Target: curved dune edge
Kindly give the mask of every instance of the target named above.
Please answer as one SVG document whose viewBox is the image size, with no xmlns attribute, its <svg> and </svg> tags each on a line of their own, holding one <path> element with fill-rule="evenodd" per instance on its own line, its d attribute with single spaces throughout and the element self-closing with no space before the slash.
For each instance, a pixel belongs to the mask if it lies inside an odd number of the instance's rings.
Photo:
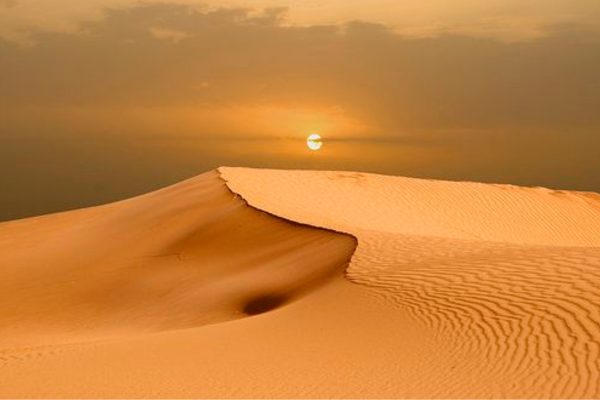
<svg viewBox="0 0 600 400">
<path fill-rule="evenodd" d="M 439 341 L 432 348 L 450 347 L 453 353 L 428 361 L 448 366 L 442 375 L 426 371 L 434 385 L 417 396 L 430 397 L 596 398 L 600 396 L 600 211 L 600 195 L 511 186 L 431 181 L 341 172 L 261 170 L 221 167 L 219 171 L 231 190 L 240 195 L 253 206 L 282 217 L 316 226 L 330 228 L 354 235 L 358 241 L 358 248 L 347 271 L 347 279 L 369 289 L 377 299 L 409 314 Z"/>
<path fill-rule="evenodd" d="M 214 171 L 155 192 L 109 205 L 0 224 L 0 347 L 6 359 L 10 349 L 48 344 L 81 342 L 202 326 L 264 313 L 278 308 L 308 294 L 336 277 L 342 277 L 356 243 L 354 238 L 278 218 L 254 208 L 228 190 L 218 172 Z"/>
<path fill-rule="evenodd" d="M 420 236 L 519 244 L 585 247 L 600 247 L 600 193 L 566 191 L 505 185 L 420 179 L 352 172 L 293 170 L 278 170 L 220 167 L 219 171 L 230 190 L 244 197 L 252 206 L 280 217 L 314 226 L 352 234 L 358 231 L 373 231 Z"/>
</svg>

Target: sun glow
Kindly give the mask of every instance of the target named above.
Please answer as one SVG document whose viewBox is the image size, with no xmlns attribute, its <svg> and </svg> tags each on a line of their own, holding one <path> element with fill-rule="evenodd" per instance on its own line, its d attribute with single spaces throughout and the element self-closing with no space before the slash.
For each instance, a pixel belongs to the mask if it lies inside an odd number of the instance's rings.
<svg viewBox="0 0 600 400">
<path fill-rule="evenodd" d="M 322 137 L 318 134 L 312 134 L 308 136 L 307 141 L 307 145 L 310 150 L 316 151 L 321 149 L 323 145 Z"/>
</svg>

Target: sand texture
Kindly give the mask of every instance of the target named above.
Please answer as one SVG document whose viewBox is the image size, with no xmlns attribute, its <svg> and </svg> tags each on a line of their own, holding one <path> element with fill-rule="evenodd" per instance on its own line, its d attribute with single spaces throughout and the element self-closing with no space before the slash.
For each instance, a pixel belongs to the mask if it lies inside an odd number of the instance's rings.
<svg viewBox="0 0 600 400">
<path fill-rule="evenodd" d="M 345 172 L 287 171 L 222 168 L 162 190 L 114 204 L 0 224 L 0 397 L 220 397 L 341 397 L 442 398 L 505 397 L 600 398 L 600 195 L 501 185 L 434 181 Z"/>
</svg>

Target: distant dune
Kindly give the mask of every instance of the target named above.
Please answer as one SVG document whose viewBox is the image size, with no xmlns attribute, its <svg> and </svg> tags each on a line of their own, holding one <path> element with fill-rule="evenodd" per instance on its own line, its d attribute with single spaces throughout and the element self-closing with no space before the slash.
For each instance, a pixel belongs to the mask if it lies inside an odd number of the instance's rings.
<svg viewBox="0 0 600 400">
<path fill-rule="evenodd" d="M 159 191 L 113 204 L 0 224 L 0 397 L 304 397 L 471 398 L 475 397 L 600 398 L 600 195 L 516 186 L 425 180 L 346 172 L 263 170 L 225 167 Z"/>
</svg>

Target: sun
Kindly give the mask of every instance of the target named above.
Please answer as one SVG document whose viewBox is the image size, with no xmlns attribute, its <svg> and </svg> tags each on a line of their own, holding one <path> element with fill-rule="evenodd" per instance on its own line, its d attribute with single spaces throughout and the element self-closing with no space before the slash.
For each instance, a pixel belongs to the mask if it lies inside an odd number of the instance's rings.
<svg viewBox="0 0 600 400">
<path fill-rule="evenodd" d="M 322 137 L 318 134 L 312 134 L 308 136 L 307 141 L 307 145 L 309 149 L 313 151 L 317 151 L 321 149 L 323 145 Z"/>
</svg>

